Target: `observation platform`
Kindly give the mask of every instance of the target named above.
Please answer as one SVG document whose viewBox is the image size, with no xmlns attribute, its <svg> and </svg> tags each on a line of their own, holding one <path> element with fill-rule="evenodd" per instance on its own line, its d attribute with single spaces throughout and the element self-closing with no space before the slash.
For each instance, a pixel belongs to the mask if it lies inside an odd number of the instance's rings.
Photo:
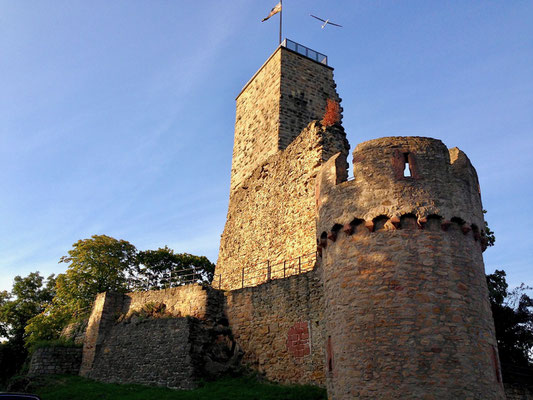
<svg viewBox="0 0 533 400">
<path fill-rule="evenodd" d="M 327 56 L 323 54 L 298 43 L 286 38 L 283 41 L 280 46 L 286 48 L 306 57 L 321 64 L 328 65 L 328 60 Z"/>
</svg>

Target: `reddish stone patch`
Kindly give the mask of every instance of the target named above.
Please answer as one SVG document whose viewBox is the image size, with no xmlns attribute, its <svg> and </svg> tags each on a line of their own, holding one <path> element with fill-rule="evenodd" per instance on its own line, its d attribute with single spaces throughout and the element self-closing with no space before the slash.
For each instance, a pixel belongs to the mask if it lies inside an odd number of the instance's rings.
<svg viewBox="0 0 533 400">
<path fill-rule="evenodd" d="M 311 352 L 309 329 L 307 322 L 298 322 L 291 327 L 288 332 L 287 343 L 287 351 L 295 357 L 302 357 L 310 354 Z"/>
<path fill-rule="evenodd" d="M 396 179 L 399 180 L 403 180 L 404 178 L 403 173 L 404 175 L 405 158 L 404 154 L 397 149 L 393 152 L 393 154 L 391 158 L 391 162 L 394 174 Z"/>
</svg>

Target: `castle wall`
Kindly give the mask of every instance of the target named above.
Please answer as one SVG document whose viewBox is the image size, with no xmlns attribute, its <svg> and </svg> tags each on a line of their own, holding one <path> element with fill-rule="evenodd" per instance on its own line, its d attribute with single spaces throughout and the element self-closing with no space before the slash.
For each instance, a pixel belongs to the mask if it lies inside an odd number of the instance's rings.
<svg viewBox="0 0 533 400">
<path fill-rule="evenodd" d="M 335 243 L 329 243 L 324 253 L 324 268 L 333 271 L 326 283 L 325 302 L 329 304 L 326 314 L 328 330 L 332 345 L 333 368 L 328 389 L 335 399 L 382 398 L 422 398 L 424 394 L 430 393 L 437 398 L 501 399 L 497 353 L 490 310 L 486 295 L 487 291 L 479 243 L 464 235 L 458 226 L 451 227 L 444 233 L 439 225 L 423 230 L 411 228 L 370 233 L 365 227 L 351 236 L 340 233 Z"/>
<path fill-rule="evenodd" d="M 60 339 L 68 341 L 72 341 L 76 345 L 83 345 L 85 338 L 86 328 L 87 330 L 88 319 L 84 319 L 80 321 L 75 321 L 70 323 L 61 330 Z"/>
<path fill-rule="evenodd" d="M 324 385 L 324 356 L 322 287 L 318 271 L 314 270 L 257 286 L 225 293 L 208 287 L 189 285 L 165 290 L 117 294 L 106 293 L 98 296 L 89 321 L 88 331 L 97 332 L 87 334 L 84 347 L 93 350 L 84 354 L 85 376 L 99 381 L 139 383 L 189 389 L 195 387 L 199 379 L 216 376 L 235 368 L 243 357 L 243 362 L 272 380 L 281 382 Z M 159 306 L 160 313 L 149 313 L 155 306 Z M 99 322 L 96 330 L 95 321 Z"/>
<path fill-rule="evenodd" d="M 105 382 L 136 383 L 154 385 L 161 385 L 174 388 L 189 389 L 196 387 L 196 382 L 194 372 L 195 368 L 191 356 L 191 349 L 190 326 L 187 318 L 163 318 L 159 319 L 138 320 L 127 323 L 115 324 L 107 334 L 99 349 L 92 369 L 88 375 L 92 379 Z"/>
<path fill-rule="evenodd" d="M 92 371 L 95 358 L 97 352 L 107 334 L 112 328 L 117 316 L 120 312 L 123 302 L 123 295 L 119 293 L 105 292 L 97 295 L 92 308 L 91 314 L 89 318 L 85 334 L 82 353 L 82 360 L 80 370 L 80 376 L 86 376 Z"/>
<path fill-rule="evenodd" d="M 457 149 L 448 150 L 439 140 L 425 138 L 384 138 L 360 144 L 354 151 L 354 181 L 344 182 L 337 176 L 346 174 L 335 156 L 325 164 L 318 179 L 318 239 L 322 257 L 324 289 L 327 381 L 328 391 L 333 399 L 418 398 L 504 399 L 496 344 L 482 257 L 482 240 L 479 228 L 483 226 L 481 203 L 475 171 L 464 154 Z M 411 166 L 410 176 L 403 176 L 406 161 Z"/>
<path fill-rule="evenodd" d="M 160 290 L 145 291 L 129 293 L 125 295 L 121 309 L 121 313 L 125 315 L 141 310 L 144 306 L 151 303 L 156 304 L 161 303 L 165 304 L 165 312 L 171 315 L 178 317 L 190 316 L 200 319 L 215 319 L 221 317 L 222 307 L 221 303 L 223 298 L 218 292 L 207 287 L 197 284 L 191 284 L 183 286 Z"/>
<path fill-rule="evenodd" d="M 82 354 L 82 349 L 78 347 L 46 347 L 42 348 L 36 349 L 32 355 L 28 373 L 29 376 L 61 374 L 66 374 L 77 375 L 80 369 Z"/>
<path fill-rule="evenodd" d="M 221 322 L 225 320 L 223 313 L 224 296 L 221 292 L 205 286 L 193 284 L 163 290 L 128 293 L 102 293 L 97 296 L 89 319 L 84 342 L 81 375 L 94 379 L 107 382 L 131 382 L 160 385 L 185 389 L 195 387 L 199 377 L 213 375 L 226 371 L 238 361 L 235 344 L 229 328 Z"/>
<path fill-rule="evenodd" d="M 246 85 L 237 98 L 230 194 L 260 165 L 269 157 L 281 149 L 285 149 L 312 120 L 319 119 L 323 116 L 328 98 L 340 101 L 333 78 L 333 69 L 310 59 L 288 49 L 280 46 L 276 50 Z"/>
<path fill-rule="evenodd" d="M 332 127 L 326 129 L 313 121 L 285 150 L 272 155 L 247 178 L 231 195 L 225 228 L 222 235 L 214 285 L 226 290 L 241 288 L 243 284 L 242 268 L 245 268 L 244 287 L 266 282 L 267 264 L 255 265 L 268 259 L 271 265 L 277 264 L 277 277 L 283 273 L 281 262 L 314 252 L 316 248 L 315 237 L 315 180 L 321 164 L 338 151 L 347 154 L 348 146 L 344 132 L 341 128 Z"/>
<path fill-rule="evenodd" d="M 244 351 L 243 362 L 264 374 L 267 379 L 284 383 L 313 384 L 323 386 L 325 382 L 324 367 L 324 352 L 322 288 L 318 271 L 314 270 L 310 272 L 256 286 L 233 291 L 226 293 L 226 314 L 235 339 Z"/>
</svg>

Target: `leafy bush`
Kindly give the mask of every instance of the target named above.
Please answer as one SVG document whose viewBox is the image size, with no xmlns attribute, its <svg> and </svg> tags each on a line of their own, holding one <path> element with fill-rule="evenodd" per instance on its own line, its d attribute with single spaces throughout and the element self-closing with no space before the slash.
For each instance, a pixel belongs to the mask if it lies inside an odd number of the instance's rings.
<svg viewBox="0 0 533 400">
<path fill-rule="evenodd" d="M 117 322 L 129 322 L 136 317 L 141 320 L 149 319 L 164 318 L 171 318 L 180 316 L 178 315 L 174 315 L 166 310 L 166 304 L 162 303 L 150 302 L 144 305 L 141 309 L 129 311 L 127 314 L 123 314 L 118 317 Z"/>
</svg>

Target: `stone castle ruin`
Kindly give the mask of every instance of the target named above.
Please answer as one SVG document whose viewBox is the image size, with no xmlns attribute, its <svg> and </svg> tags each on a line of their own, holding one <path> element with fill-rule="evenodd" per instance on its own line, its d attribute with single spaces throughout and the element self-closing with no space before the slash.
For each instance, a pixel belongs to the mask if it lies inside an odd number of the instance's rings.
<svg viewBox="0 0 533 400">
<path fill-rule="evenodd" d="M 80 374 L 104 381 L 149 383 L 191 389 L 200 377 L 218 375 L 245 364 L 277 382 L 325 385 L 331 399 L 505 399 L 482 259 L 484 222 L 477 174 L 466 155 L 457 148 L 448 149 L 440 140 L 422 137 L 386 137 L 359 144 L 353 153 L 353 179 L 348 179 L 348 143 L 341 123 L 326 128 L 320 124 L 328 98 L 340 102 L 332 70 L 324 56 L 288 40 L 281 44 L 238 94 L 229 207 L 214 280 L 210 288 L 195 284 L 159 291 L 123 294 L 101 293 L 95 301 L 84 339 Z M 148 318 L 141 311 L 157 303 L 159 311 Z"/>
</svg>

